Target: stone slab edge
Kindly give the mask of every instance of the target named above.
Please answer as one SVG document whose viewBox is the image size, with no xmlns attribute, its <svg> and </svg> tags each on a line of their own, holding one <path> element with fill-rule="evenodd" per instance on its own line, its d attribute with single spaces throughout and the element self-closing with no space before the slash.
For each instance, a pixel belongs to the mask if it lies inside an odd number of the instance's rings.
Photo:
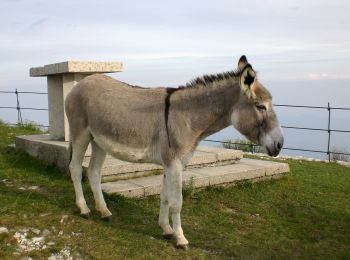
<svg viewBox="0 0 350 260">
<path fill-rule="evenodd" d="M 123 70 L 123 64 L 119 62 L 105 62 L 71 61 L 65 61 L 65 62 L 50 64 L 40 67 L 36 67 L 30 68 L 30 73 L 29 73 L 31 77 L 37 77 L 44 76 L 61 74 L 66 73 L 104 73 L 119 72 Z"/>
<path fill-rule="evenodd" d="M 63 172 L 67 171 L 67 166 L 69 161 L 68 154 L 68 147 L 63 145 L 59 145 L 59 142 L 55 142 L 49 143 L 44 141 L 36 140 L 31 139 L 32 136 L 17 136 L 15 142 L 16 148 L 32 156 L 41 160 L 45 163 L 49 165 L 55 165 Z"/>
<path fill-rule="evenodd" d="M 251 165 L 247 169 L 241 172 L 236 172 L 223 174 L 219 174 L 215 176 L 211 175 L 202 174 L 197 171 L 189 170 L 183 172 L 183 183 L 184 189 L 190 185 L 194 188 L 202 188 L 208 186 L 224 185 L 233 184 L 243 180 L 256 181 L 280 177 L 289 172 L 289 166 L 287 163 L 269 162 L 269 167 L 259 164 L 259 160 L 245 159 L 245 164 Z M 160 194 L 161 188 L 161 184 L 163 176 L 157 175 L 159 176 L 152 176 L 120 181 L 108 183 L 103 183 L 102 186 L 103 191 L 108 194 L 117 194 L 128 197 L 143 197 Z M 113 189 L 113 184 L 120 185 L 124 188 L 119 190 Z M 130 189 L 127 189 L 128 185 L 130 185 Z"/>
<path fill-rule="evenodd" d="M 195 153 L 190 162 L 187 166 L 186 169 L 198 168 L 210 166 L 215 166 L 219 165 L 236 163 L 238 161 L 243 157 L 243 153 L 240 151 L 232 150 L 227 150 L 225 155 L 225 149 L 217 149 L 217 152 L 214 148 L 209 151 L 206 151 L 207 147 L 199 146 L 196 151 L 202 152 L 202 155 Z M 120 165 L 119 164 L 113 165 L 113 158 L 112 161 L 106 160 L 104 165 L 102 169 L 102 177 L 105 177 L 115 175 L 115 176 L 120 175 L 127 173 L 151 172 L 155 170 L 161 170 L 164 168 L 156 164 L 146 163 L 132 163 Z M 85 158 L 83 164 L 84 168 L 88 166 L 88 158 Z"/>
</svg>

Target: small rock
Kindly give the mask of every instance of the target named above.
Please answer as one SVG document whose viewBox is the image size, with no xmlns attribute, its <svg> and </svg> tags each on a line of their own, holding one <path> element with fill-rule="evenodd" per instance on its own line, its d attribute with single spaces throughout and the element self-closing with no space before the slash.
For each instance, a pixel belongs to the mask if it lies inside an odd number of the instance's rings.
<svg viewBox="0 0 350 260">
<path fill-rule="evenodd" d="M 45 241 L 45 238 L 43 237 L 33 237 L 32 240 L 35 244 L 37 242 L 41 242 Z"/>
<path fill-rule="evenodd" d="M 5 227 L 0 227 L 0 234 L 9 233 L 8 229 Z"/>
<path fill-rule="evenodd" d="M 34 190 L 36 190 L 40 187 L 38 186 L 31 186 L 27 189 Z"/>
<path fill-rule="evenodd" d="M 53 260 L 64 259 L 71 260 L 74 258 L 71 255 L 70 248 L 68 247 L 64 247 L 61 251 L 55 254 L 53 254 L 47 259 L 49 260 Z"/>
<path fill-rule="evenodd" d="M 23 244 L 24 245 L 20 244 L 19 247 L 24 251 L 28 249 L 28 247 L 27 246 Z M 27 244 L 27 242 L 25 239 L 24 241 L 20 241 L 23 243 Z"/>
<path fill-rule="evenodd" d="M 40 214 L 40 217 L 45 217 L 49 215 L 51 215 L 50 211 L 49 213 L 46 213 Z"/>
<path fill-rule="evenodd" d="M 3 179 L 2 182 L 3 183 L 7 186 L 11 186 L 12 185 L 11 181 L 10 181 L 7 179 Z"/>
<path fill-rule="evenodd" d="M 19 190 L 26 190 L 26 188 L 24 187 L 20 187 Z"/>
<path fill-rule="evenodd" d="M 51 235 L 51 231 L 47 229 L 45 229 L 42 231 L 42 235 L 45 237 Z"/>
<path fill-rule="evenodd" d="M 55 245 L 55 242 L 49 241 L 51 242 L 47 242 L 47 245 L 50 246 Z"/>
<path fill-rule="evenodd" d="M 63 215 L 60 221 L 60 222 L 62 225 L 65 221 L 66 223 L 68 219 L 68 215 Z"/>
<path fill-rule="evenodd" d="M 31 228 L 31 230 L 34 234 L 39 235 L 41 231 L 40 230 L 35 228 Z"/>
<path fill-rule="evenodd" d="M 63 231 L 61 231 L 63 230 L 59 231 L 58 236 L 62 236 L 63 235 Z"/>
<path fill-rule="evenodd" d="M 27 228 L 23 228 L 20 230 L 19 231 L 23 233 L 26 233 L 31 229 Z"/>
<path fill-rule="evenodd" d="M 18 256 L 22 254 L 18 252 L 14 252 L 13 255 Z"/>
<path fill-rule="evenodd" d="M 21 234 L 22 233 L 16 232 L 13 237 L 17 239 L 21 238 L 22 236 L 25 237 Z"/>
</svg>

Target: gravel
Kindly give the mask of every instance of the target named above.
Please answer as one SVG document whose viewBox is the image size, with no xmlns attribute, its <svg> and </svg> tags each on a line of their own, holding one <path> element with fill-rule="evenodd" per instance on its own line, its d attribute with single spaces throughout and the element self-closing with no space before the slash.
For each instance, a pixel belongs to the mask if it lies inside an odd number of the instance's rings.
<svg viewBox="0 0 350 260">
<path fill-rule="evenodd" d="M 55 254 L 53 254 L 47 259 L 50 260 L 73 260 L 73 256 L 71 254 L 71 249 L 68 247 L 64 247 L 61 251 Z"/>
<path fill-rule="evenodd" d="M 41 250 L 46 248 L 47 247 L 45 244 L 45 237 L 39 237 L 27 238 L 27 233 L 16 232 L 13 237 L 17 242 L 19 249 L 24 252 L 29 252 L 35 250 Z"/>
</svg>

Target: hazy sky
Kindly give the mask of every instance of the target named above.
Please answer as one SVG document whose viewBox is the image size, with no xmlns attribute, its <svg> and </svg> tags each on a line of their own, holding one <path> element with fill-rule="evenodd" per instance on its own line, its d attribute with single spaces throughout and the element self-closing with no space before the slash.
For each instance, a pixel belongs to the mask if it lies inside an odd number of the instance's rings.
<svg viewBox="0 0 350 260">
<path fill-rule="evenodd" d="M 231 69 L 241 54 L 246 54 L 255 67 L 260 71 L 263 78 L 284 80 L 299 79 L 313 80 L 322 79 L 350 79 L 350 14 L 350 0 L 303 0 L 283 1 L 271 0 L 267 1 L 249 0 L 240 1 L 224 0 L 213 1 L 193 0 L 179 0 L 175 1 L 157 0 L 142 1 L 128 0 L 91 1 L 87 0 L 51 1 L 0 0 L 0 89 L 9 88 L 13 85 L 28 83 L 28 67 L 69 60 L 83 60 L 120 61 L 124 62 L 126 79 L 143 81 L 143 75 L 156 75 L 155 71 L 160 67 L 165 67 L 170 71 L 176 71 L 177 80 L 160 75 L 161 80 L 155 80 L 148 82 L 175 84 L 186 79 L 187 76 L 197 73 Z M 185 70 L 184 74 L 179 73 L 179 69 Z"/>
</svg>

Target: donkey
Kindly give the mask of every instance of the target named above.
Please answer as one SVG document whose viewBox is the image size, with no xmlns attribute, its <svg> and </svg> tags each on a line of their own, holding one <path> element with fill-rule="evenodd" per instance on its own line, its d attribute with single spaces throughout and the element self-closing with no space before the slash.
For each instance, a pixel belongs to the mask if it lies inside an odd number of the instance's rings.
<svg viewBox="0 0 350 260">
<path fill-rule="evenodd" d="M 237 70 L 219 74 L 200 77 L 179 88 L 145 88 L 129 85 L 104 75 L 97 74 L 86 77 L 76 85 L 66 98 L 65 107 L 70 127 L 71 162 L 68 164 L 76 195 L 76 203 L 83 217 L 88 217 L 90 212 L 85 200 L 82 189 L 82 162 L 89 143 L 91 143 L 92 153 L 87 173 L 97 208 L 104 220 L 111 221 L 112 214 L 107 207 L 101 189 L 101 168 L 107 152 L 118 159 L 134 162 L 146 162 L 160 164 L 165 168 L 160 201 L 159 223 L 165 237 L 175 236 L 177 246 L 186 249 L 188 242 L 183 233 L 180 215 L 183 201 L 182 196 L 182 171 L 190 160 L 200 140 L 232 124 L 242 134 L 255 143 L 264 146 L 270 156 L 278 156 L 283 144 L 283 135 L 277 118 L 273 108 L 271 95 L 258 80 L 255 72 L 244 55 L 239 60 Z M 172 218 L 172 227 L 169 222 L 169 210 Z"/>
</svg>

